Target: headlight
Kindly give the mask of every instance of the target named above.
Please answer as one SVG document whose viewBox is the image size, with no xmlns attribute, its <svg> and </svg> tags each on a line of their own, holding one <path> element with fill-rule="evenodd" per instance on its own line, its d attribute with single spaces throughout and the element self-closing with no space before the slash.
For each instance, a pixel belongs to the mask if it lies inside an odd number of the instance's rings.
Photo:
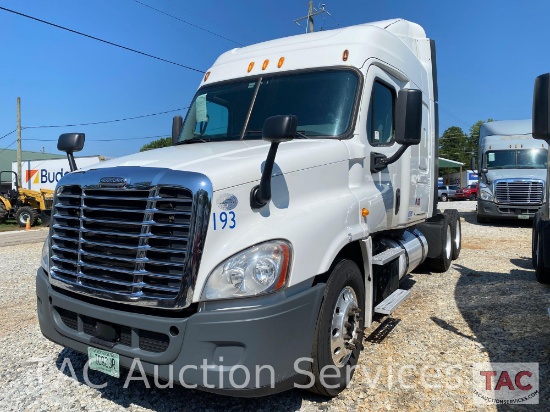
<svg viewBox="0 0 550 412">
<path fill-rule="evenodd" d="M 275 240 L 253 246 L 235 255 L 218 265 L 208 277 L 201 296 L 202 300 L 224 299 L 259 295 L 279 290 L 286 284 L 291 258 L 291 244 L 281 240 Z"/>
<path fill-rule="evenodd" d="M 493 199 L 493 195 L 490 191 L 485 189 L 481 189 L 480 192 L 480 196 L 482 200 L 488 201 L 492 201 Z"/>
<path fill-rule="evenodd" d="M 45 241 L 42 249 L 41 258 L 41 267 L 45 270 L 48 275 L 49 273 L 49 257 L 50 243 L 50 239 L 48 236 Z"/>
</svg>

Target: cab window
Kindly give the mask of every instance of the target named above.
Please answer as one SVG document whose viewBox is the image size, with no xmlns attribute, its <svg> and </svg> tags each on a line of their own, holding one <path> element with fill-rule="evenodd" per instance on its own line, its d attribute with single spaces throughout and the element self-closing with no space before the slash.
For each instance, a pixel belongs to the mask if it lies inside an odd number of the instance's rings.
<svg viewBox="0 0 550 412">
<path fill-rule="evenodd" d="M 367 119 L 367 135 L 369 143 L 374 146 L 379 145 L 391 145 L 394 140 L 394 118 L 395 96 L 395 91 L 380 81 L 374 81 Z"/>
</svg>

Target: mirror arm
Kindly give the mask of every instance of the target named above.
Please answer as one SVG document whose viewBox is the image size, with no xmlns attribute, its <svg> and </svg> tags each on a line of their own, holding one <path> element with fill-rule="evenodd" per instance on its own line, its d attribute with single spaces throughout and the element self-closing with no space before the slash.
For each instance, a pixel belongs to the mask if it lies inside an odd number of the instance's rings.
<svg viewBox="0 0 550 412">
<path fill-rule="evenodd" d="M 266 205 L 271 199 L 271 178 L 276 155 L 279 143 L 277 142 L 272 142 L 268 154 L 261 177 L 260 184 L 252 188 L 250 195 L 250 204 L 253 209 L 258 209 Z"/>
<path fill-rule="evenodd" d="M 73 153 L 74 152 L 67 152 L 67 157 L 71 171 L 72 172 L 78 169 L 77 168 L 77 167 Z"/>
<path fill-rule="evenodd" d="M 397 161 L 403 154 L 410 145 L 404 144 L 390 157 L 388 159 L 387 156 L 381 153 L 371 152 L 371 173 L 375 173 L 381 171 L 389 165 Z"/>
</svg>

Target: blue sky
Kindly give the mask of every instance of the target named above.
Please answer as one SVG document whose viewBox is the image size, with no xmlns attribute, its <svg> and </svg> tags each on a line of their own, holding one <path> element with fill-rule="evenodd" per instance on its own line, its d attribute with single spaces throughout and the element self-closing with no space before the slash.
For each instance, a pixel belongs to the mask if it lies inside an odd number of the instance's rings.
<svg viewBox="0 0 550 412">
<path fill-rule="evenodd" d="M 318 16 L 315 22 L 316 30 L 399 17 L 419 23 L 437 44 L 440 94 L 440 132 L 451 126 L 460 126 L 465 132 L 477 120 L 491 118 L 501 120 L 530 118 L 533 81 L 536 76 L 550 70 L 548 19 L 550 4 L 547 0 L 516 1 L 374 0 L 327 0 L 326 7 L 332 16 Z M 0 10 L 0 137 L 16 128 L 16 97 L 22 97 L 22 126 L 60 125 L 113 120 L 184 108 L 188 105 L 201 78 L 201 74 L 92 40 Z M 138 0 L 205 29 L 201 30 L 148 8 L 134 0 L 0 0 L 0 6 L 14 10 L 166 59 L 202 70 L 207 70 L 219 54 L 232 48 L 305 32 L 292 21 L 307 14 L 308 0 L 261 1 L 257 0 L 224 1 L 220 0 L 183 1 L 169 0 Z M 136 152 L 155 135 L 170 135 L 173 112 L 141 119 L 90 126 L 30 129 L 23 129 L 23 149 L 56 153 L 56 139 L 61 132 L 86 132 L 86 145 L 82 155 L 102 155 L 114 157 Z M 14 133 L 0 140 L 0 148 L 15 148 Z M 209 33 L 204 30 L 215 32 L 226 39 Z"/>
</svg>

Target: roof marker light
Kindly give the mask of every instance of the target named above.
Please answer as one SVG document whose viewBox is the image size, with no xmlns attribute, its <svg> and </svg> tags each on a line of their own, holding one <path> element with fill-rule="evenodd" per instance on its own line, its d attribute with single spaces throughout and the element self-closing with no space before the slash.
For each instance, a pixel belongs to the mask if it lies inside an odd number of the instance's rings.
<svg viewBox="0 0 550 412">
<path fill-rule="evenodd" d="M 265 70 L 267 67 L 269 63 L 269 59 L 267 59 L 263 62 L 262 69 L 263 70 Z"/>
<path fill-rule="evenodd" d="M 204 77 L 204 81 L 207 81 L 211 73 L 210 71 L 209 71 L 205 73 Z"/>
<path fill-rule="evenodd" d="M 251 72 L 254 66 L 254 62 L 250 62 L 248 66 L 248 70 L 247 70 L 249 74 Z"/>
<path fill-rule="evenodd" d="M 362 210 L 362 217 L 367 217 L 369 214 L 370 213 L 368 209 L 364 208 Z"/>
<path fill-rule="evenodd" d="M 349 52 L 346 48 L 346 50 L 344 50 L 342 57 L 343 61 L 347 61 L 349 56 Z"/>
<path fill-rule="evenodd" d="M 277 67 L 280 68 L 281 68 L 284 63 L 285 58 L 284 57 L 280 57 L 280 59 L 279 59 Z"/>
</svg>

